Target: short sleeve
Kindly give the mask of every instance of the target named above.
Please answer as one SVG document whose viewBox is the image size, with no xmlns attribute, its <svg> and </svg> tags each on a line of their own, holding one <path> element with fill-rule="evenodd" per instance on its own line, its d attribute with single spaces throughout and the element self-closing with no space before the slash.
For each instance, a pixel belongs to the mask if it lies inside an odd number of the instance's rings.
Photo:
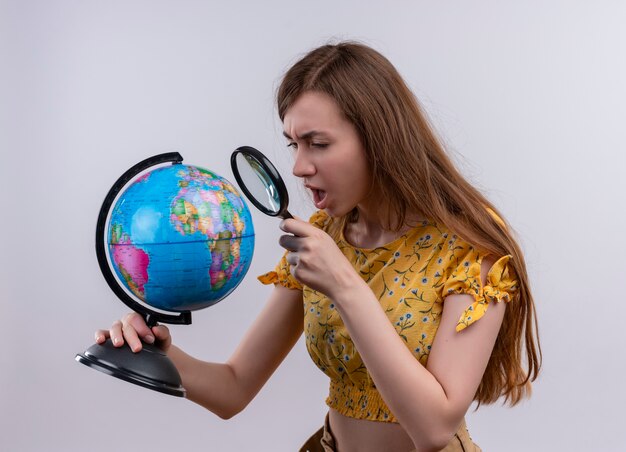
<svg viewBox="0 0 626 452">
<path fill-rule="evenodd" d="M 285 252 L 274 270 L 261 275 L 257 279 L 262 283 L 266 285 L 269 284 L 277 284 L 290 289 L 302 290 L 303 288 L 301 284 L 291 275 L 288 262 L 286 261 L 287 252 Z"/>
<path fill-rule="evenodd" d="M 257 279 L 264 284 L 278 284 L 284 287 L 291 289 L 303 290 L 303 286 L 290 273 L 290 266 L 286 259 L 288 252 L 285 252 L 274 270 L 261 275 Z M 323 211 L 317 211 L 309 218 L 309 222 L 320 229 L 325 229 L 330 219 L 330 217 Z"/>
<path fill-rule="evenodd" d="M 518 289 L 518 281 L 514 270 L 510 264 L 511 255 L 507 255 L 496 261 L 488 272 L 485 286 L 482 285 L 480 276 L 482 259 L 477 256 L 473 259 L 463 259 L 461 264 L 455 269 L 445 283 L 443 289 L 443 296 L 454 294 L 468 294 L 474 296 L 474 301 L 464 312 L 459 319 L 456 328 L 458 333 L 483 317 L 490 303 L 508 302 L 512 301 Z"/>
</svg>

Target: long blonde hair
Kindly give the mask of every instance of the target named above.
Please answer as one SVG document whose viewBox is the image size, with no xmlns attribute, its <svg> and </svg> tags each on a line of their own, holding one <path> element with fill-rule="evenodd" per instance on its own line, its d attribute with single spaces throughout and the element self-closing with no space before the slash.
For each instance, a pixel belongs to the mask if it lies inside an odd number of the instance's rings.
<svg viewBox="0 0 626 452">
<path fill-rule="evenodd" d="M 395 68 L 383 55 L 369 47 L 355 42 L 342 42 L 317 48 L 307 54 L 287 71 L 278 89 L 277 102 L 279 116 L 283 121 L 286 112 L 303 93 L 309 91 L 325 93 L 334 99 L 345 116 L 356 128 L 366 152 L 372 174 L 373 187 L 388 201 L 388 217 L 400 220 L 391 229 L 398 230 L 406 223 L 407 213 L 418 212 L 446 226 L 478 249 L 495 256 L 512 255 L 510 263 L 518 276 L 519 290 L 507 307 L 503 323 L 487 367 L 475 396 L 477 403 L 493 403 L 503 395 L 505 402 L 515 405 L 524 397 L 530 395 L 530 382 L 535 380 L 541 366 L 541 350 L 538 338 L 538 326 L 524 258 L 519 246 L 498 209 L 462 176 L 449 158 L 413 94 Z M 354 219 L 354 211 L 335 222 L 340 229 Z"/>
</svg>

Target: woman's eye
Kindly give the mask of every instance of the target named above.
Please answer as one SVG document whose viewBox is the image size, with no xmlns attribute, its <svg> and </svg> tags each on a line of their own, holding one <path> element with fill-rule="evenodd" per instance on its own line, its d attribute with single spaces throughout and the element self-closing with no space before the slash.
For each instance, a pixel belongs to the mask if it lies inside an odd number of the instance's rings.
<svg viewBox="0 0 626 452">
<path fill-rule="evenodd" d="M 293 142 L 291 142 L 287 144 L 287 147 L 294 149 L 297 149 L 297 143 Z"/>
<path fill-rule="evenodd" d="M 313 142 L 312 144 L 311 142 L 311 146 L 317 148 L 325 148 L 329 145 L 326 143 L 317 143 Z"/>
</svg>

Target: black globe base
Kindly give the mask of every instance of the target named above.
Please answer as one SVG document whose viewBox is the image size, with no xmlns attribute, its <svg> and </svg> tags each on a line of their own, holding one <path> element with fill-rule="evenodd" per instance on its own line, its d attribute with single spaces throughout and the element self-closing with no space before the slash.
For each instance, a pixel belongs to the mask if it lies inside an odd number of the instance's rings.
<svg viewBox="0 0 626 452">
<path fill-rule="evenodd" d="M 144 343 L 141 352 L 135 353 L 127 346 L 115 347 L 109 338 L 105 343 L 92 345 L 82 354 L 77 354 L 75 360 L 87 366 L 128 382 L 166 394 L 179 397 L 185 397 L 186 392 L 182 384 L 181 378 L 175 366 L 165 353 L 154 345 Z"/>
</svg>

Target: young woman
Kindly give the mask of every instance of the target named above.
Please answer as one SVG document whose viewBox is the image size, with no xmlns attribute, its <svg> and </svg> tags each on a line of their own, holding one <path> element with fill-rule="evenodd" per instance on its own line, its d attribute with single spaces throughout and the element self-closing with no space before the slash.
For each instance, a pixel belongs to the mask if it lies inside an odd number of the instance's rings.
<svg viewBox="0 0 626 452">
<path fill-rule="evenodd" d="M 536 378 L 541 362 L 534 308 L 522 252 L 497 209 L 462 177 L 446 155 L 414 97 L 390 62 L 375 50 L 358 43 L 345 42 L 335 45 L 325 45 L 310 52 L 287 72 L 278 91 L 278 111 L 294 161 L 293 173 L 311 190 L 317 211 L 308 222 L 293 218 L 282 222 L 280 245 L 287 250 L 275 270 L 259 277 L 262 283 L 275 285 L 267 304 L 228 362 L 222 364 L 198 361 L 173 345 L 166 326 L 148 328 L 138 314 L 131 314 L 95 335 L 99 343 L 110 337 L 118 347 L 126 343 L 137 352 L 141 347 L 141 340 L 159 343 L 179 369 L 188 398 L 226 419 L 240 412 L 256 395 L 304 331 L 308 352 L 318 367 L 331 378 L 325 424 L 300 450 L 353 452 L 408 451 L 466 451 L 481 450 L 470 439 L 463 418 L 471 403 L 491 403 L 502 397 L 513 405 L 530 393 L 530 382 Z"/>
</svg>

